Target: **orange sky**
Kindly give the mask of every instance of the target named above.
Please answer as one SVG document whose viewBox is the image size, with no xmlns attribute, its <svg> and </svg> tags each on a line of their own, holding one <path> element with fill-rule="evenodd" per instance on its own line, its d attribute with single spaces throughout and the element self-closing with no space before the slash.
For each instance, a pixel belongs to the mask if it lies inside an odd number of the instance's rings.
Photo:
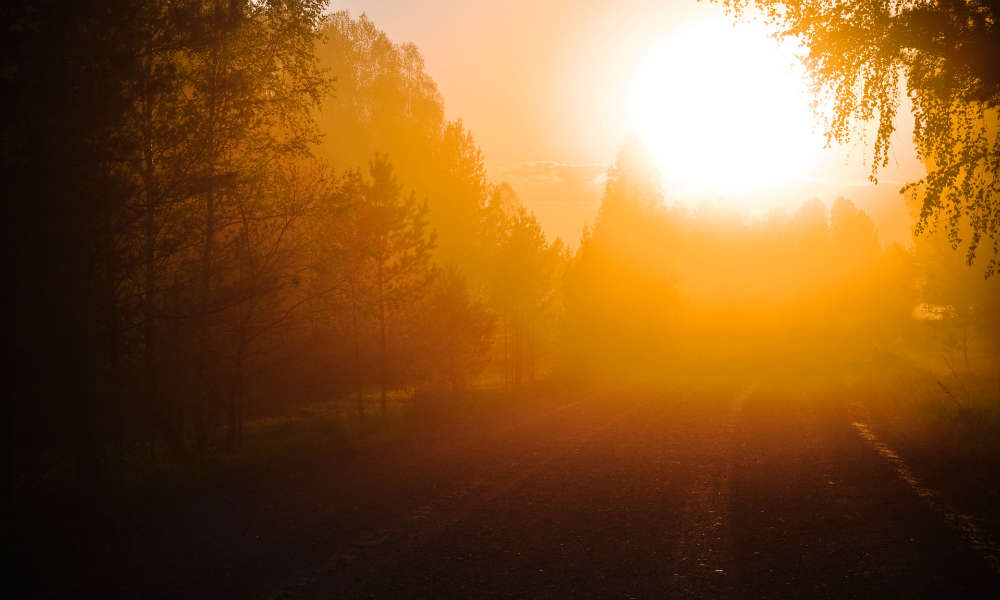
<svg viewBox="0 0 1000 600">
<path fill-rule="evenodd" d="M 492 177 L 510 182 L 549 232 L 575 243 L 581 228 L 595 213 L 601 189 L 600 175 L 634 127 L 626 112 L 628 88 L 637 66 L 657 43 L 706 19 L 718 19 L 722 12 L 717 6 L 690 0 L 510 0 L 500 3 L 476 3 L 457 0 L 335 0 L 333 8 L 365 13 L 396 42 L 412 41 L 423 51 L 428 71 L 440 86 L 449 118 L 462 118 L 484 150 Z M 905 210 L 896 194 L 901 182 L 920 175 L 920 166 L 912 156 L 909 118 L 901 119 L 890 166 L 881 175 L 884 184 L 873 190 L 866 183 L 866 145 L 863 141 L 849 148 L 825 151 L 810 181 L 754 192 L 756 205 L 790 206 L 811 196 L 828 202 L 838 195 L 846 195 L 870 212 L 888 239 L 906 238 Z M 695 197 L 690 190 L 667 181 L 667 197 L 690 196 L 686 201 L 721 200 L 721 196 L 751 192 L 702 190 Z"/>
</svg>

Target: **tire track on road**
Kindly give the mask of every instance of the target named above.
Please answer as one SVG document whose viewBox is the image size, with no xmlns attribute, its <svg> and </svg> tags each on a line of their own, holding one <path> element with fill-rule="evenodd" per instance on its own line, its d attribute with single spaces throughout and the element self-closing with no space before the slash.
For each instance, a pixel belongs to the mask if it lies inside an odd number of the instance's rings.
<svg viewBox="0 0 1000 600">
<path fill-rule="evenodd" d="M 675 568 L 670 588 L 672 597 L 693 598 L 719 598 L 731 593 L 733 589 L 731 570 L 734 550 L 731 516 L 733 470 L 734 434 L 744 403 L 758 386 L 755 381 L 734 398 L 723 419 L 712 435 L 717 443 L 713 453 L 702 457 L 706 462 L 701 463 L 685 504 L 681 530 L 674 555 Z"/>
<path fill-rule="evenodd" d="M 476 455 L 475 448 L 484 446 L 502 453 L 519 444 L 543 441 L 543 446 L 518 454 L 512 461 L 504 461 L 501 470 L 477 477 L 432 502 L 420 505 L 386 527 L 366 532 L 351 542 L 346 550 L 338 552 L 319 567 L 296 578 L 268 597 L 274 599 L 288 599 L 315 596 L 314 586 L 321 586 L 322 581 L 338 575 L 345 576 L 356 566 L 367 572 L 383 572 L 393 563 L 395 554 L 410 552 L 442 536 L 477 511 L 489 505 L 542 472 L 552 463 L 572 451 L 574 447 L 585 444 L 610 431 L 649 404 L 649 400 L 639 403 L 625 402 L 613 417 L 583 431 L 572 431 L 563 439 L 554 442 L 541 432 L 551 420 L 559 417 L 580 418 L 590 399 L 567 403 L 545 412 L 543 417 L 525 419 L 518 427 L 503 427 L 473 442 L 456 444 L 454 448 L 463 450 L 470 455 Z M 554 432 L 563 432 L 561 421 L 548 429 Z M 517 440 L 503 438 L 507 433 L 513 434 Z"/>
</svg>

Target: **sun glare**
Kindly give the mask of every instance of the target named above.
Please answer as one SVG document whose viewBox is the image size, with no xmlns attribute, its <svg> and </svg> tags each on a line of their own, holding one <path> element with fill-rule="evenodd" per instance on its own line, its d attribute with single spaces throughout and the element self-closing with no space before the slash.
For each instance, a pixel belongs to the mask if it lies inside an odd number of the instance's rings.
<svg viewBox="0 0 1000 600">
<path fill-rule="evenodd" d="M 804 73 L 792 49 L 772 38 L 762 24 L 744 23 L 734 26 L 726 20 L 703 21 L 676 34 L 662 37 L 637 64 L 627 102 L 633 131 L 657 162 L 664 179 L 710 190 L 771 187 L 802 179 L 811 162 L 816 159 L 823 146 L 822 137 L 816 133 Z"/>
</svg>

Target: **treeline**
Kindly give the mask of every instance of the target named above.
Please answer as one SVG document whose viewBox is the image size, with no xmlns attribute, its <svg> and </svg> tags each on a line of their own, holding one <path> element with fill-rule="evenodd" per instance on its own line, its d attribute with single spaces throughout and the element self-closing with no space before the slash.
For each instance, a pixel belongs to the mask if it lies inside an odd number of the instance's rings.
<svg viewBox="0 0 1000 600">
<path fill-rule="evenodd" d="M 1000 349 L 1000 280 L 983 277 L 982 264 L 966 265 L 962 253 L 954 251 L 945 230 L 919 236 L 912 247 L 880 243 L 873 221 L 847 198 L 839 198 L 828 208 L 818 200 L 807 201 L 793 211 L 777 211 L 748 223 L 725 208 L 669 202 L 659 178 L 638 146 L 626 145 L 610 172 L 600 212 L 570 264 L 563 289 L 564 307 L 560 355 L 566 376 L 667 377 L 680 373 L 711 374 L 742 367 L 791 373 L 809 362 L 867 361 L 887 352 L 952 375 L 995 375 Z"/>
<path fill-rule="evenodd" d="M 247 415 L 317 399 L 356 398 L 359 414 L 385 405 L 392 390 L 420 388 L 459 392 L 490 365 L 510 387 L 533 378 L 559 272 L 566 259 L 561 244 L 550 244 L 508 187 L 488 183 L 481 153 L 460 122 L 445 122 L 442 101 L 414 46 L 395 45 L 367 19 L 326 13 L 326 2 L 209 0 L 122 2 L 23 2 L 5 6 L 4 94 L 12 111 L 4 125 L 3 164 L 14 319 L 10 319 L 14 354 L 5 414 L 8 484 L 27 485 L 73 473 L 89 479 L 132 461 L 198 461 L 212 451 L 240 444 Z"/>
<path fill-rule="evenodd" d="M 193 461 L 241 443 L 247 417 L 288 410 L 297 403 L 335 399 L 358 414 L 385 411 L 395 392 L 418 389 L 451 395 L 479 382 L 513 389 L 539 377 L 620 377 L 696 367 L 717 371 L 734 363 L 822 352 L 856 355 L 947 346 L 970 363 L 998 352 L 998 282 L 964 266 L 942 236 L 920 238 L 913 249 L 880 245 L 870 218 L 843 199 L 828 212 L 818 201 L 749 225 L 703 207 L 692 211 L 671 203 L 639 149 L 627 146 L 610 172 L 601 211 L 575 252 L 545 234 L 508 185 L 488 181 L 481 151 L 461 122 L 445 120 L 443 102 L 415 47 L 395 44 L 364 17 L 328 13 L 320 0 L 159 0 L 145 1 L 17 2 L 4 7 L 3 93 L 11 112 L 3 127 L 3 157 L 13 353 L 5 416 L 8 485 L 29 486 L 75 475 L 85 479 L 120 471 L 128 462 Z"/>
</svg>

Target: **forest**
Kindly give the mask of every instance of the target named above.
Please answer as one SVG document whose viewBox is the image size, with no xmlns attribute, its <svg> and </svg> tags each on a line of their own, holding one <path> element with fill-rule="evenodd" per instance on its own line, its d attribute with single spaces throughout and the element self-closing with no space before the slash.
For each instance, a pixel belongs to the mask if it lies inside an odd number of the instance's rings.
<svg viewBox="0 0 1000 600">
<path fill-rule="evenodd" d="M 711 203 L 674 203 L 670 186 L 637 140 L 625 141 L 607 169 L 599 212 L 574 240 L 549 236 L 510 182 L 491 179 L 483 151 L 463 121 L 446 119 L 445 102 L 416 45 L 394 41 L 375 23 L 315 0 L 112 0 L 65 3 L 39 0 L 0 8 L 5 29 L 0 79 L 7 108 L 2 140 L 11 356 L 5 405 L 5 485 L 8 498 L 29 515 L 50 498 L 101 505 L 138 481 L 212 476 L 264 434 L 261 425 L 322 408 L 324 418 L 345 431 L 390 432 L 406 414 L 496 402 L 513 406 L 547 392 L 673 385 L 743 376 L 794 388 L 802 377 L 872 390 L 882 385 L 918 390 L 919 407 L 887 407 L 973 445 L 973 464 L 994 465 L 1000 453 L 1000 281 L 987 234 L 977 252 L 964 252 L 978 225 L 960 212 L 935 223 L 914 194 L 899 194 L 917 231 L 909 245 L 885 241 L 870 216 L 845 195 L 831 204 L 805 196 L 796 208 L 745 219 Z"/>
</svg>

